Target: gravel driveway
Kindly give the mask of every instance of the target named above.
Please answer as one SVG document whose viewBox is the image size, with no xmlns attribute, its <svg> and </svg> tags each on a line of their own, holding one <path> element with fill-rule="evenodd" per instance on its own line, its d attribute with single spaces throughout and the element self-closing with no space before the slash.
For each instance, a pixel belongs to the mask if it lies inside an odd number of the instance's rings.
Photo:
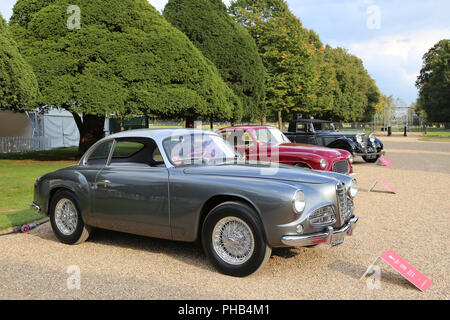
<svg viewBox="0 0 450 320">
<path fill-rule="evenodd" d="M 272 257 L 260 272 L 244 279 L 236 279 L 217 273 L 205 258 L 199 245 L 172 242 L 100 230 L 96 231 L 87 243 L 77 246 L 67 246 L 57 242 L 48 223 L 28 234 L 13 235 L 0 238 L 0 299 L 449 299 L 450 285 L 449 223 L 450 207 L 450 143 L 419 142 L 413 138 L 383 137 L 388 153 L 387 158 L 393 162 L 395 168 L 388 168 L 356 161 L 355 168 L 360 189 L 356 204 L 360 221 L 353 237 L 347 238 L 343 244 L 335 248 L 321 246 L 311 249 L 283 249 L 274 250 Z M 434 282 L 426 293 L 422 293 L 381 261 L 381 288 L 369 290 L 366 281 L 358 281 L 360 277 L 377 256 L 388 249 L 392 249 Z M 81 278 L 80 289 L 69 290 L 67 286 L 68 267 L 73 265 L 79 267 Z M 387 194 L 380 186 L 370 193 L 366 192 L 377 179 L 382 179 L 399 191 L 399 195 Z"/>
</svg>

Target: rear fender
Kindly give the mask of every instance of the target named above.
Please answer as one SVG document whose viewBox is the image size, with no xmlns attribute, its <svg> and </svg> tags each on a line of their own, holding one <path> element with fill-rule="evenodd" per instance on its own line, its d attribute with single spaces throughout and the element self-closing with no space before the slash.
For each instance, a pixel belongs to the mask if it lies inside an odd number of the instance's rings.
<svg viewBox="0 0 450 320">
<path fill-rule="evenodd" d="M 58 177 L 52 177 L 52 173 L 42 180 L 39 187 L 41 201 L 43 206 L 42 211 L 47 215 L 49 214 L 49 210 L 52 197 L 59 189 L 65 189 L 73 192 L 78 199 L 81 207 L 81 212 L 83 220 L 88 223 L 90 215 L 90 206 L 91 192 L 88 181 L 84 175 L 77 171 L 58 171 Z"/>
</svg>

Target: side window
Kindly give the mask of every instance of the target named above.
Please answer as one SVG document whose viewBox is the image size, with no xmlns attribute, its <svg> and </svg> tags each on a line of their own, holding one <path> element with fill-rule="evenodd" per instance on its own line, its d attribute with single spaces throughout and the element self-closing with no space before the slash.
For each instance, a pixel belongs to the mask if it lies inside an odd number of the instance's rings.
<svg viewBox="0 0 450 320">
<path fill-rule="evenodd" d="M 303 123 L 298 123 L 297 126 L 297 132 L 299 132 L 306 133 L 305 124 Z"/>
<path fill-rule="evenodd" d="M 251 146 L 255 144 L 250 134 L 247 131 L 243 134 L 242 139 L 244 145 L 249 145 Z"/>
<path fill-rule="evenodd" d="M 156 162 L 164 164 L 164 162 L 162 161 L 164 161 L 160 151 L 158 147 L 156 147 L 153 152 L 153 157 L 152 157 L 154 162 Z"/>
<path fill-rule="evenodd" d="M 230 135 L 229 131 L 224 131 L 220 133 L 221 137 L 225 140 L 227 140 L 228 136 Z"/>
<path fill-rule="evenodd" d="M 322 123 L 314 123 L 313 125 L 315 130 L 318 131 L 318 130 L 322 130 Z"/>
<path fill-rule="evenodd" d="M 305 133 L 309 133 L 311 132 L 310 128 L 310 124 L 308 123 L 298 123 L 297 126 L 297 132 Z"/>
<path fill-rule="evenodd" d="M 111 160 L 110 166 L 115 167 L 136 167 L 143 168 L 164 166 L 164 162 L 161 154 L 154 140 L 147 138 L 124 138 L 116 140 L 116 141 Z"/>
<path fill-rule="evenodd" d="M 87 165 L 106 165 L 110 152 L 112 144 L 112 141 L 108 141 L 100 145 L 92 152 L 88 158 L 87 162 Z"/>
<path fill-rule="evenodd" d="M 143 149 L 145 146 L 144 144 L 136 142 L 118 141 L 117 140 L 114 150 L 112 158 L 114 159 L 123 158 L 129 158 L 131 157 Z"/>
<path fill-rule="evenodd" d="M 240 145 L 242 145 L 242 139 L 243 131 L 239 130 L 235 130 L 231 131 L 227 131 L 225 134 L 226 134 L 226 140 L 231 146 L 236 147 Z"/>
</svg>

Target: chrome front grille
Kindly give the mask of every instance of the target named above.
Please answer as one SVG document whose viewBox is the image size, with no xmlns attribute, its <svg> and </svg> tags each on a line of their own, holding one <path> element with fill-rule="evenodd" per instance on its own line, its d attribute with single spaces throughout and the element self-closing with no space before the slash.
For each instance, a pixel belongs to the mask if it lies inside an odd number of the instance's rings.
<svg viewBox="0 0 450 320">
<path fill-rule="evenodd" d="M 367 149 L 370 145 L 370 141 L 367 135 L 365 133 L 362 138 L 363 138 L 362 148 L 365 149 Z"/>
<path fill-rule="evenodd" d="M 309 218 L 311 225 L 316 226 L 327 226 L 336 223 L 336 214 L 333 206 L 329 204 L 329 206 L 322 207 L 318 209 L 311 214 Z"/>
<path fill-rule="evenodd" d="M 354 206 L 353 202 L 348 195 L 344 184 L 339 184 L 336 189 L 337 195 L 339 213 L 341 220 L 342 223 L 347 221 L 352 215 L 354 210 Z"/>
<path fill-rule="evenodd" d="M 338 161 L 333 164 L 333 171 L 339 173 L 343 174 L 347 174 L 350 172 L 350 168 L 348 162 L 345 160 L 341 160 L 343 161 Z"/>
</svg>

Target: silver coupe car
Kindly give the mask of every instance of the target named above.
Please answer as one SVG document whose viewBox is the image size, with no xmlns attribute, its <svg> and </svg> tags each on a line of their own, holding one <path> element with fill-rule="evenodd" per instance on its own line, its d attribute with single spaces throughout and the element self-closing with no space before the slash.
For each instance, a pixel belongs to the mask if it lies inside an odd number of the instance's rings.
<svg viewBox="0 0 450 320">
<path fill-rule="evenodd" d="M 324 243 L 334 246 L 342 243 L 345 237 L 351 235 L 359 218 L 354 213 L 353 200 L 357 193 L 356 181 L 352 177 L 330 172 L 326 173 L 270 163 L 249 163 L 244 159 L 216 133 L 194 129 L 164 130 L 149 130 L 145 129 L 125 132 L 106 137 L 91 147 L 77 164 L 42 176 L 35 182 L 34 201 L 30 205 L 44 215 L 50 217 L 52 228 L 57 238 L 65 244 L 78 244 L 87 240 L 93 227 L 146 236 L 188 242 L 201 240 L 205 253 L 220 272 L 234 276 L 246 276 L 258 271 L 270 257 L 272 248 L 283 247 L 309 247 Z"/>
</svg>

